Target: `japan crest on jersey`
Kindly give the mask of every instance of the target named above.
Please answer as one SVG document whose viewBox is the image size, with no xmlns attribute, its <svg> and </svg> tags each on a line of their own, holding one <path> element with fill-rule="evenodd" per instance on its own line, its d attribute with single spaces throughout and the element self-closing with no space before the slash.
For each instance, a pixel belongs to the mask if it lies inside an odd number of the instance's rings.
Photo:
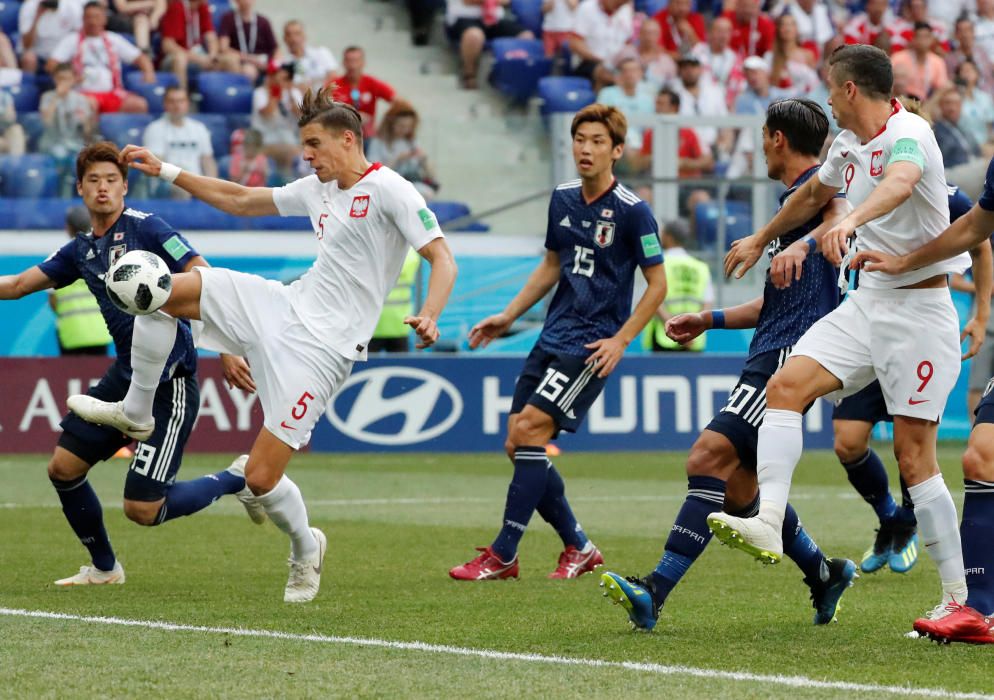
<svg viewBox="0 0 994 700">
<path fill-rule="evenodd" d="M 368 212 L 369 202 L 370 198 L 369 195 L 360 195 L 355 197 L 352 202 L 350 213 L 350 218 L 365 218 Z"/>
<path fill-rule="evenodd" d="M 111 246 L 109 249 L 109 265 L 112 265 L 123 256 L 127 248 L 126 243 L 121 245 Z"/>
<path fill-rule="evenodd" d="M 882 156 L 883 150 L 876 150 L 871 153 L 870 170 L 870 174 L 873 178 L 881 175 L 883 171 Z"/>
<path fill-rule="evenodd" d="M 615 224 L 612 222 L 608 222 L 597 220 L 594 235 L 594 241 L 599 247 L 604 248 L 610 246 L 613 242 L 615 230 Z"/>
</svg>

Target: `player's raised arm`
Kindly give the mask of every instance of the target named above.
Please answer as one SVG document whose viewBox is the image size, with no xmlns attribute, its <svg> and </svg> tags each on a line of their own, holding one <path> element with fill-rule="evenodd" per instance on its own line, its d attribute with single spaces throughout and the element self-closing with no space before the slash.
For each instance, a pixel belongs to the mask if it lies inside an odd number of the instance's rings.
<svg viewBox="0 0 994 700">
<path fill-rule="evenodd" d="M 403 322 L 414 329 L 420 339 L 415 348 L 422 349 L 428 347 L 436 342 L 439 336 L 437 321 L 443 310 L 453 289 L 457 273 L 457 267 L 449 246 L 444 238 L 440 237 L 434 239 L 417 251 L 429 263 L 431 268 L 426 299 L 422 307 L 416 315 L 405 318 Z"/>
<path fill-rule="evenodd" d="M 19 299 L 29 294 L 45 289 L 55 287 L 55 282 L 50 278 L 37 266 L 33 266 L 16 275 L 8 275 L 0 276 L 0 300 L 8 300 Z"/>
<path fill-rule="evenodd" d="M 158 177 L 188 192 L 195 197 L 220 210 L 233 215 L 244 216 L 253 216 L 276 215 L 280 213 L 273 199 L 273 189 L 264 187 L 248 187 L 221 179 L 198 175 L 182 170 L 176 166 L 162 161 L 146 148 L 134 145 L 127 145 L 121 152 L 122 161 L 151 177 Z"/>
<path fill-rule="evenodd" d="M 764 304 L 764 296 L 760 296 L 743 304 L 725 309 L 718 309 L 699 312 L 678 314 L 666 322 L 666 334 L 673 341 L 683 345 L 689 343 L 706 331 L 714 329 L 747 329 L 756 327 Z"/>
</svg>

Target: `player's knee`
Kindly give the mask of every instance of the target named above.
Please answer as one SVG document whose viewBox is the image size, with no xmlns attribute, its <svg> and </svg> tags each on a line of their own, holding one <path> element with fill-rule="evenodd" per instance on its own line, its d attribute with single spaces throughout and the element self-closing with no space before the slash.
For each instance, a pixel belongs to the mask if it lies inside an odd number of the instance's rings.
<svg viewBox="0 0 994 700">
<path fill-rule="evenodd" d="M 917 484 L 939 473 L 938 466 L 933 459 L 928 458 L 925 446 L 913 443 L 899 447 L 895 446 L 894 454 L 897 461 L 900 473 L 909 484 Z"/>
<path fill-rule="evenodd" d="M 88 468 L 82 468 L 76 465 L 67 464 L 53 456 L 48 465 L 48 476 L 50 480 L 65 482 L 76 480 L 83 476 L 88 472 Z"/>
<path fill-rule="evenodd" d="M 688 457 L 686 468 L 687 476 L 707 476 L 727 480 L 731 472 L 735 469 L 737 458 L 733 448 L 729 446 L 716 444 L 712 441 L 700 439 L 695 443 Z"/>
<path fill-rule="evenodd" d="M 965 479 L 984 481 L 989 481 L 994 473 L 994 451 L 988 447 L 982 448 L 974 444 L 969 444 L 963 455 L 962 460 L 963 474 Z"/>
<path fill-rule="evenodd" d="M 513 451 L 518 447 L 544 445 L 548 438 L 548 426 L 525 413 L 519 415 L 514 425 L 511 429 L 506 446 L 513 458 Z"/>
<path fill-rule="evenodd" d="M 246 485 L 255 496 L 265 495 L 273 490 L 279 482 L 281 474 L 273 474 L 261 469 L 247 470 L 245 475 Z"/>
<path fill-rule="evenodd" d="M 125 499 L 123 508 L 125 515 L 131 521 L 144 526 L 153 526 L 157 524 L 157 518 L 162 506 L 162 501 L 149 502 L 129 500 Z"/>
<path fill-rule="evenodd" d="M 794 400 L 799 388 L 797 381 L 788 373 L 781 371 L 777 371 L 769 380 L 766 386 L 768 406 L 773 407 L 792 403 Z"/>
<path fill-rule="evenodd" d="M 842 464 L 850 464 L 855 462 L 865 455 L 868 448 L 867 444 L 861 441 L 855 440 L 851 436 L 840 434 L 836 434 L 834 441 L 834 450 L 837 457 Z"/>
</svg>

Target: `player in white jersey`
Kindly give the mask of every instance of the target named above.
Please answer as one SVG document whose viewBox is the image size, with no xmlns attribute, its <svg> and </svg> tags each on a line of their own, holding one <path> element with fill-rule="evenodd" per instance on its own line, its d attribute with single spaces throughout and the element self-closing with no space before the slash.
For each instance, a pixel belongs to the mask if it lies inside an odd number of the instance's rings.
<svg viewBox="0 0 994 700">
<path fill-rule="evenodd" d="M 813 325 L 797 343 L 789 359 L 767 384 L 768 408 L 759 435 L 757 457 L 761 504 L 758 517 L 742 519 L 715 512 L 707 520 L 719 539 L 762 560 L 776 562 L 782 557 L 781 527 L 792 475 L 802 451 L 801 417 L 805 407 L 820 397 L 843 398 L 879 378 L 888 411 L 894 415 L 894 452 L 913 501 L 922 541 L 939 569 L 944 601 L 965 599 L 966 589 L 955 507 L 938 467 L 935 450 L 938 422 L 960 369 L 959 323 L 947 288 L 946 273 L 964 269 L 970 261 L 966 255 L 899 274 L 867 273 L 839 307 Z M 726 274 L 751 267 L 767 243 L 815 213 L 842 188 L 855 209 L 826 235 L 823 245 L 844 248 L 855 233 L 856 245 L 904 255 L 938 236 L 948 225 L 948 200 L 942 157 L 928 123 L 890 99 L 894 77 L 887 54 L 873 46 L 853 45 L 840 48 L 829 58 L 829 104 L 843 132 L 837 137 L 820 172 L 792 196 L 774 219 L 726 256 Z M 974 343 L 982 341 L 983 328 L 973 323 Z"/>
<path fill-rule="evenodd" d="M 304 159 L 315 173 L 280 188 L 249 188 L 219 179 L 194 175 L 162 161 L 146 149 L 127 145 L 121 157 L 143 173 L 168 181 L 227 213 L 246 216 L 309 215 L 317 240 L 317 260 L 300 279 L 286 287 L 280 282 L 221 268 L 201 268 L 173 276 L 172 293 L 161 313 L 135 317 L 132 356 L 133 376 L 124 402 L 106 404 L 84 396 L 70 396 L 69 407 L 86 420 L 113 426 L 138 439 L 152 430 L 152 398 L 176 330 L 176 317 L 202 321 L 199 346 L 226 352 L 235 347 L 251 364 L 264 414 L 264 425 L 253 446 L 244 470 L 247 485 L 272 521 L 291 538 L 290 573 L 284 596 L 286 602 L 307 602 L 317 594 L 327 539 L 319 529 L 310 527 L 300 490 L 284 473 L 293 452 L 308 443 L 310 433 L 337 389 L 347 379 L 354 361 L 363 359 L 386 297 L 398 278 L 409 247 L 416 249 L 431 265 L 428 294 L 420 313 L 404 320 L 420 337 L 419 349 L 433 344 L 439 335 L 436 323 L 454 284 L 457 268 L 436 219 L 412 185 L 393 171 L 364 159 L 360 116 L 353 106 L 332 101 L 330 89 L 304 94 L 300 122 Z"/>
</svg>

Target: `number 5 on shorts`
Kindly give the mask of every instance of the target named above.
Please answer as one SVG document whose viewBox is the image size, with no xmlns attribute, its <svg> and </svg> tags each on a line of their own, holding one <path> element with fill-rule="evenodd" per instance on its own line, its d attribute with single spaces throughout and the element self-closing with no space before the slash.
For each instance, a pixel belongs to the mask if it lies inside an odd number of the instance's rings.
<svg viewBox="0 0 994 700">
<path fill-rule="evenodd" d="M 312 400 L 316 397 L 305 391 L 301 396 L 297 403 L 293 407 L 291 411 L 291 416 L 298 421 L 304 418 L 309 408 L 306 402 Z"/>
</svg>

